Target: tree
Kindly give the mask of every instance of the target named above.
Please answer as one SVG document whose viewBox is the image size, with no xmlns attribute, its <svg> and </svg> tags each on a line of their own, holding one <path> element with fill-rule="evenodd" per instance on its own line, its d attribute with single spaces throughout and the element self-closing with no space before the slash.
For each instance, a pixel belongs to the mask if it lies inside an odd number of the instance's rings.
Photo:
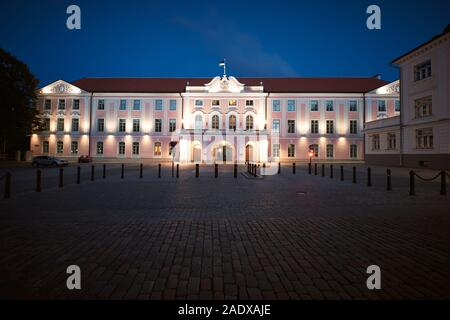
<svg viewBox="0 0 450 320">
<path fill-rule="evenodd" d="M 36 92 L 39 81 L 30 71 L 27 65 L 0 47 L 0 149 L 0 153 L 8 154 L 20 149 L 26 149 L 29 145 L 29 137 L 33 131 L 41 128 L 41 120 L 39 115 L 35 108 L 36 98 Z"/>
</svg>

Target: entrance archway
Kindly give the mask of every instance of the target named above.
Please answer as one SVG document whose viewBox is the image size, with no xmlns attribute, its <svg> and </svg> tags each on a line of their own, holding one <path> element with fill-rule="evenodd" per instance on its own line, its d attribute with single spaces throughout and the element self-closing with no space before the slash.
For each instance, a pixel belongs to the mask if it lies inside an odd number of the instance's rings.
<svg viewBox="0 0 450 320">
<path fill-rule="evenodd" d="M 232 162 L 233 160 L 233 149 L 231 145 L 227 143 L 221 143 L 216 145 L 213 149 L 213 159 L 217 162 Z"/>
<path fill-rule="evenodd" d="M 200 143 L 197 142 L 192 145 L 192 162 L 196 163 L 200 163 L 202 160 L 202 149 Z"/>
<path fill-rule="evenodd" d="M 247 144 L 245 148 L 245 160 L 246 162 L 250 162 L 254 161 L 253 152 L 253 146 L 251 144 Z"/>
</svg>

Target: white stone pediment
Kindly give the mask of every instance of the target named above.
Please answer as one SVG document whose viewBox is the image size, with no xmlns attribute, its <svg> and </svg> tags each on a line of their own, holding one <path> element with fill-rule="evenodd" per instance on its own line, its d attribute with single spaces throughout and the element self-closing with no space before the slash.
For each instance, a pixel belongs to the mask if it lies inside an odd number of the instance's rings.
<svg viewBox="0 0 450 320">
<path fill-rule="evenodd" d="M 214 78 L 208 83 L 204 85 L 209 93 L 225 92 L 238 93 L 244 91 L 244 87 L 245 85 L 239 82 L 236 78 L 231 76 L 229 77 L 223 76 L 222 78 L 218 76 Z"/>
<path fill-rule="evenodd" d="M 382 95 L 383 94 L 399 94 L 400 90 L 400 81 L 398 80 L 393 82 L 374 90 L 374 93 Z"/>
<path fill-rule="evenodd" d="M 63 80 L 58 80 L 40 89 L 39 92 L 41 94 L 79 94 L 88 93 L 81 89 Z"/>
</svg>

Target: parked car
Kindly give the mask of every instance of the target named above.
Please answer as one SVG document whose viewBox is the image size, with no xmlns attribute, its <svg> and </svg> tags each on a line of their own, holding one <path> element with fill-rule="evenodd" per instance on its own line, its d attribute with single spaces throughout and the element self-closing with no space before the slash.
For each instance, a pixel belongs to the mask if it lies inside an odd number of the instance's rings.
<svg viewBox="0 0 450 320">
<path fill-rule="evenodd" d="M 33 167 L 44 166 L 66 166 L 68 165 L 68 161 L 60 159 L 54 157 L 46 156 L 36 156 L 38 157 L 34 157 L 32 161 L 32 165 Z"/>
<path fill-rule="evenodd" d="M 91 157 L 86 155 L 83 155 L 78 158 L 78 163 L 88 163 L 92 162 L 92 158 Z"/>
</svg>

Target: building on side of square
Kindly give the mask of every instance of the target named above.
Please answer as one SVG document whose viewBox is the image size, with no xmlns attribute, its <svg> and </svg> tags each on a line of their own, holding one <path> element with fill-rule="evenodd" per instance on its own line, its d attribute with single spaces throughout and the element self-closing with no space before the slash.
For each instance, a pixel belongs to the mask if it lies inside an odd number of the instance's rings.
<svg viewBox="0 0 450 320">
<path fill-rule="evenodd" d="M 257 162 L 309 160 L 309 150 L 314 149 L 314 158 L 324 161 L 362 161 L 364 157 L 364 122 L 384 115 L 390 116 L 398 102 L 398 94 L 382 90 L 388 83 L 376 77 L 358 78 L 238 78 L 224 75 L 213 79 L 203 78 L 84 78 L 70 83 L 59 80 L 40 89 L 38 93 L 38 108 L 46 119 L 47 129 L 31 137 L 31 150 L 33 155 L 49 155 L 75 159 L 81 155 L 89 155 L 95 158 L 116 159 L 124 158 L 173 160 L 181 162 Z"/>
<path fill-rule="evenodd" d="M 393 61 L 400 69 L 400 88 L 401 114 L 393 118 L 385 119 L 367 123 L 365 132 L 367 149 L 366 162 L 371 163 L 389 165 L 397 163 L 401 166 L 410 167 L 427 167 L 437 169 L 450 169 L 450 24 L 442 33 Z"/>
</svg>

